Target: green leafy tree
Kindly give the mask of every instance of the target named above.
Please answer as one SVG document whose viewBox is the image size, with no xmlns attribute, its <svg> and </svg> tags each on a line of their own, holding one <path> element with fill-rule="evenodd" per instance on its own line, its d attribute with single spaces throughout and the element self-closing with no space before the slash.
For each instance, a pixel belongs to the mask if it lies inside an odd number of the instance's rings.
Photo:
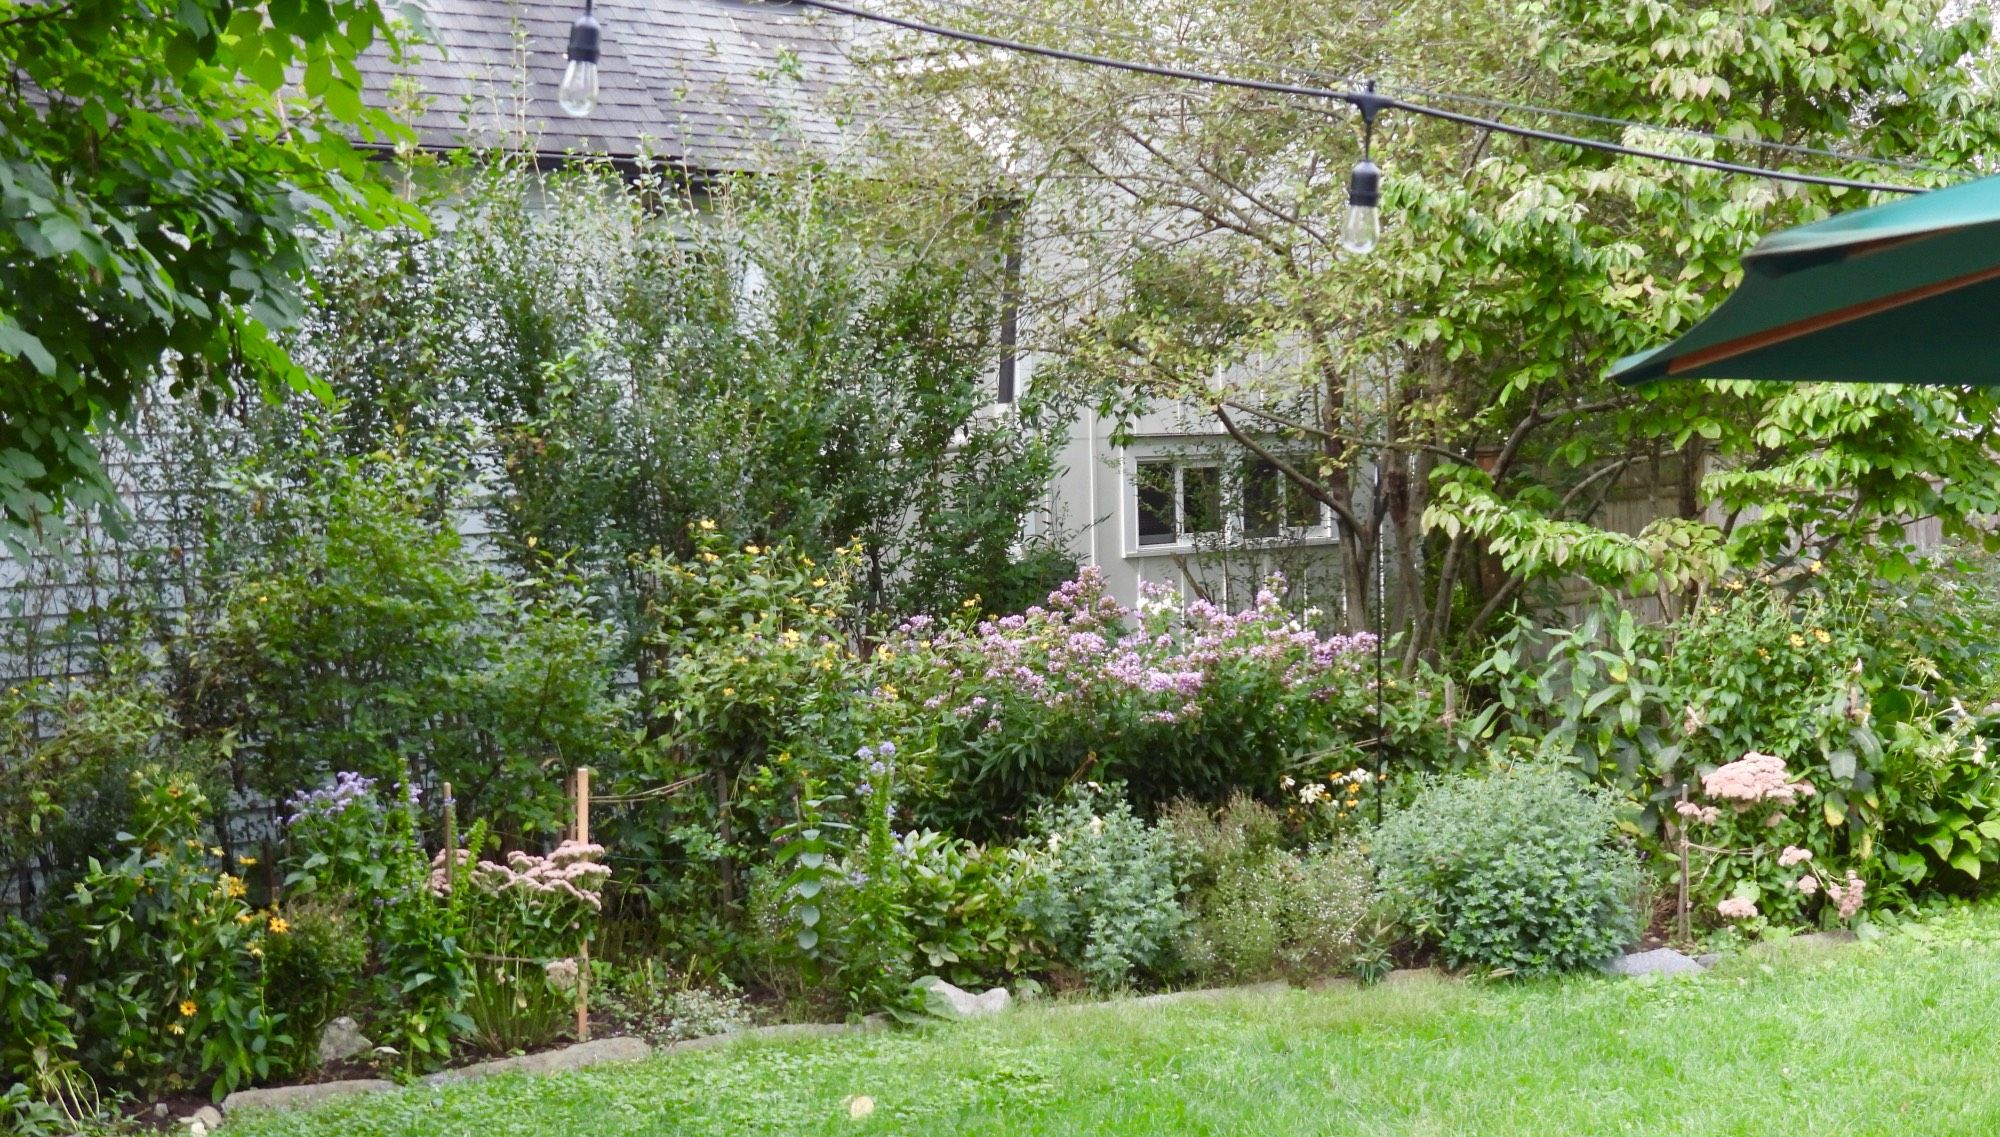
<svg viewBox="0 0 2000 1137">
<path fill-rule="evenodd" d="M 936 116 L 908 158 L 928 176 L 1008 177 L 1030 202 L 1035 320 L 1053 362 L 1043 376 L 1093 394 L 1126 421 L 1146 408 L 1189 407 L 1327 507 L 1342 541 L 1347 624 L 1372 626 L 1380 555 L 1392 621 L 1405 629 L 1403 667 L 1535 601 L 1556 602 L 1576 576 L 1671 603 L 1733 562 L 1751 567 L 1809 543 L 1888 573 L 1909 562 L 1900 522 L 1934 516 L 1951 532 L 2000 504 L 2000 472 L 1990 458 L 1990 395 L 1892 389 L 1686 384 L 1622 391 L 1601 378 L 1610 361 L 1683 330 L 1737 282 L 1739 256 L 1763 232 L 1869 203 L 1867 195 L 1764 181 L 1516 139 L 1391 110 L 1378 121 L 1372 150 L 1387 172 L 1384 240 L 1369 259 L 1338 251 L 1347 172 L 1361 155 L 1360 124 L 1339 102 L 1198 85 L 901 40 L 887 54 L 937 63 L 887 68 L 886 79 Z M 1491 4 L 1470 0 L 1385 13 L 1354 3 L 1104 5 L 1042 0 L 1006 17 L 940 7 L 939 18 L 1060 46 L 1343 89 L 1372 74 L 1395 96 L 1658 149 L 1922 184 L 1955 178 L 2000 142 L 2000 113 L 1987 98 L 1987 17 L 1941 3 Z M 1627 128 L 1461 101 L 1468 97 L 1536 104 L 1651 124 Z M 1757 144 L 1822 147 L 1824 155 L 1769 149 Z"/>
<path fill-rule="evenodd" d="M 7 79 L 0 97 L 0 401 L 0 538 L 19 548 L 33 531 L 52 525 L 67 504 L 111 504 L 99 452 L 99 433 L 122 422 L 167 365 L 166 387 L 211 405 L 239 391 L 313 388 L 272 335 L 299 317 L 308 228 L 347 221 L 416 220 L 367 171 L 353 140 L 401 137 L 390 116 L 363 104 L 356 58 L 375 43 L 394 45 L 395 35 L 377 0 L 284 0 L 246 5 L 216 0 L 0 0 L 0 53 Z"/>
</svg>

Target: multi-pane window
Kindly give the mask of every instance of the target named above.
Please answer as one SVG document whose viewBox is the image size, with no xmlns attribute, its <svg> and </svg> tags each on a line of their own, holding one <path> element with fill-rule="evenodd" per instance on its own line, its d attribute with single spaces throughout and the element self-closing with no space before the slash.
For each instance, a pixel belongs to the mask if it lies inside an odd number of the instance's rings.
<svg viewBox="0 0 2000 1137">
<path fill-rule="evenodd" d="M 1273 464 L 1254 458 L 1229 466 L 1215 459 L 1143 458 L 1136 462 L 1134 482 L 1138 545 L 1142 547 L 1190 544 L 1203 537 L 1288 538 L 1325 536 L 1325 524 L 1320 504 L 1289 480 Z"/>
<path fill-rule="evenodd" d="M 1223 500 L 1222 471 L 1218 464 L 1163 460 L 1140 460 L 1136 476 L 1139 545 L 1146 546 L 1184 543 L 1200 535 L 1219 534 L 1223 531 Z"/>
</svg>

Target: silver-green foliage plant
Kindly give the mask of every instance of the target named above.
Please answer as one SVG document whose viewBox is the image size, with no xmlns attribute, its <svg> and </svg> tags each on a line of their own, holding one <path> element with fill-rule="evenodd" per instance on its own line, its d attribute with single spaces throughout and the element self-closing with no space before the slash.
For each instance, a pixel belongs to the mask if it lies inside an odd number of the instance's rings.
<svg viewBox="0 0 2000 1137">
<path fill-rule="evenodd" d="M 1433 781 L 1408 806 L 1386 819 L 1373 844 L 1382 890 L 1417 937 L 1437 949 L 1450 967 L 1469 966 L 1500 974 L 1543 975 L 1602 963 L 1636 938 L 1639 872 L 1634 852 L 1619 838 L 1617 799 L 1558 766 L 1537 764 L 1501 768 L 1484 777 L 1461 776 Z"/>
<path fill-rule="evenodd" d="M 1184 917 L 1179 901 L 1172 837 L 1165 829 L 1147 826 L 1120 796 L 1092 784 L 1037 813 L 1032 830 L 1045 852 L 1047 872 L 1040 885 L 1025 898 L 1024 908 L 1048 939 L 1060 961 L 1079 970 L 1092 986 L 1101 990 L 1125 986 L 1138 976 L 1159 974 L 1170 965 Z"/>
</svg>

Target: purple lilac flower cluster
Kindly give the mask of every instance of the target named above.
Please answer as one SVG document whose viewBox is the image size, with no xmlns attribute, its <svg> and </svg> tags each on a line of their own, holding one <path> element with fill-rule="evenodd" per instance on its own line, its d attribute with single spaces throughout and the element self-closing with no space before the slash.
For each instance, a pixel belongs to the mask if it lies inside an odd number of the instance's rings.
<svg viewBox="0 0 2000 1137">
<path fill-rule="evenodd" d="M 374 805 L 375 780 L 354 772 L 339 772 L 327 783 L 317 788 L 299 792 L 285 803 L 292 811 L 286 820 L 287 825 L 296 825 L 309 818 L 331 819 L 342 815 L 350 808 L 358 804 Z"/>
<path fill-rule="evenodd" d="M 1146 588 L 1138 608 L 1128 608 L 1106 594 L 1102 572 L 1091 566 L 1026 612 L 980 623 L 973 632 L 942 627 L 927 618 L 905 621 L 892 644 L 898 655 L 916 654 L 949 664 L 954 691 L 931 695 L 923 705 L 997 731 L 1005 703 L 1000 694 L 1051 710 L 1096 708 L 1115 700 L 1137 700 L 1143 722 L 1177 723 L 1201 716 L 1204 698 L 1224 670 L 1246 666 L 1272 677 L 1285 692 L 1324 700 L 1339 684 L 1354 682 L 1375 639 L 1368 634 L 1322 636 L 1289 616 L 1279 605 L 1280 577 L 1258 592 L 1253 607 L 1233 614 L 1204 599 L 1180 609 L 1170 589 Z"/>
</svg>

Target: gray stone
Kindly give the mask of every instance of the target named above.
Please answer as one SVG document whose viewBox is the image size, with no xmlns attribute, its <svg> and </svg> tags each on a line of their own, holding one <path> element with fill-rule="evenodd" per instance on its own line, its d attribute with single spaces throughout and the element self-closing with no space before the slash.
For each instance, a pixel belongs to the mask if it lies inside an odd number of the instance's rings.
<svg viewBox="0 0 2000 1137">
<path fill-rule="evenodd" d="M 1141 996 L 1130 1000 L 1131 1005 L 1148 1007 L 1198 1001 L 1209 1001 L 1243 995 L 1268 995 L 1282 993 L 1290 989 L 1288 984 L 1281 982 L 1269 982 L 1232 987 L 1192 989 Z"/>
<path fill-rule="evenodd" d="M 499 1059 L 435 1073 L 423 1079 L 426 1084 L 439 1085 L 508 1073 L 546 1074 L 583 1069 L 599 1065 L 643 1060 L 652 1056 L 652 1048 L 641 1038 L 617 1037 L 589 1041 L 554 1050 Z"/>
<path fill-rule="evenodd" d="M 1383 979 L 1383 984 L 1394 985 L 1436 982 L 1444 977 L 1436 968 L 1403 968 L 1390 971 Z"/>
<path fill-rule="evenodd" d="M 1706 953 L 1695 957 L 1695 962 L 1705 969 L 1713 969 L 1723 958 L 1721 953 Z"/>
<path fill-rule="evenodd" d="M 324 1028 L 316 1048 L 317 1061 L 322 1065 L 346 1060 L 371 1052 L 375 1044 L 362 1034 L 355 1020 L 351 1017 L 343 1016 L 333 1020 Z"/>
<path fill-rule="evenodd" d="M 182 1121 L 192 1130 L 197 1124 L 205 1132 L 211 1132 L 220 1127 L 223 1120 L 222 1115 L 213 1105 L 204 1105 Z"/>
<path fill-rule="evenodd" d="M 933 1007 L 948 1013 L 948 1017 L 967 1019 L 984 1017 L 1005 1011 L 1011 1003 L 1011 995 L 1004 987 L 992 989 L 979 995 L 975 995 L 947 982 L 940 980 L 928 985 L 929 1001 Z"/>
<path fill-rule="evenodd" d="M 169 1117 L 170 1113 L 168 1105 L 164 1102 L 158 1102 L 153 1105 L 151 1112 L 153 1117 L 157 1119 L 163 1120 Z"/>
<path fill-rule="evenodd" d="M 1627 976 L 1697 974 L 1705 970 L 1700 963 L 1676 950 L 1666 948 L 1630 954 L 1616 958 L 1604 967 L 1609 974 Z"/>
<path fill-rule="evenodd" d="M 380 1092 L 396 1089 L 396 1083 L 383 1079 L 355 1079 L 338 1081 L 237 1091 L 227 1096 L 222 1103 L 222 1112 L 229 1113 L 248 1108 L 267 1109 L 307 1104 L 346 1094 Z"/>
</svg>

